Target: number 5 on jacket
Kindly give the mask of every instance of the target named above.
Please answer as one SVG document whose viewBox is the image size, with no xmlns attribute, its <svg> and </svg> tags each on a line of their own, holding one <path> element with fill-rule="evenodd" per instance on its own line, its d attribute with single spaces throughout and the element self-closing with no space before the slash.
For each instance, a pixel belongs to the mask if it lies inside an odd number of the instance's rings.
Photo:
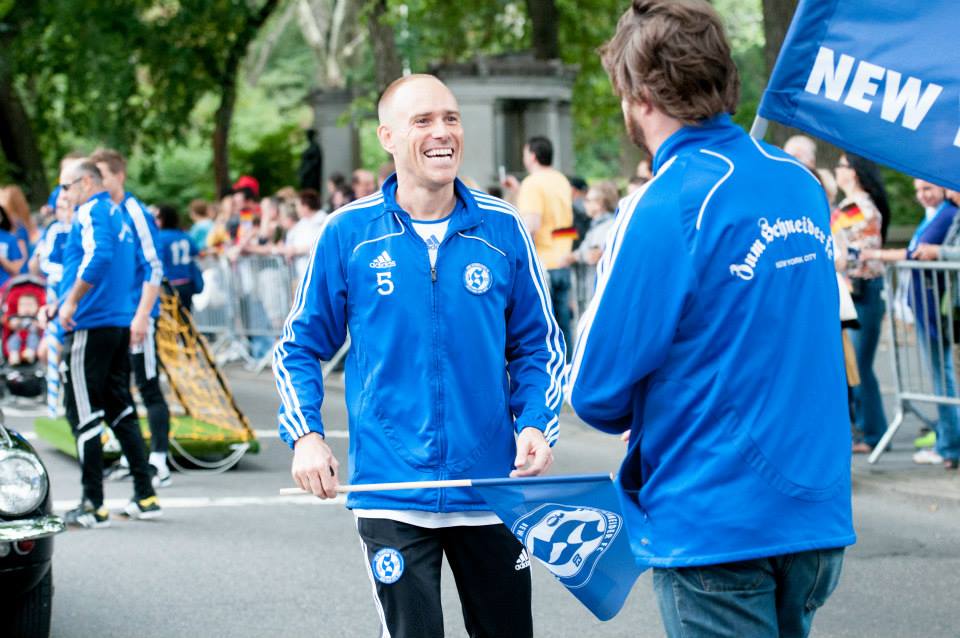
<svg viewBox="0 0 960 638">
<path fill-rule="evenodd" d="M 394 284 L 391 278 L 392 272 L 388 271 L 386 272 L 377 272 L 377 292 L 381 295 L 390 295 L 394 290 Z"/>
</svg>

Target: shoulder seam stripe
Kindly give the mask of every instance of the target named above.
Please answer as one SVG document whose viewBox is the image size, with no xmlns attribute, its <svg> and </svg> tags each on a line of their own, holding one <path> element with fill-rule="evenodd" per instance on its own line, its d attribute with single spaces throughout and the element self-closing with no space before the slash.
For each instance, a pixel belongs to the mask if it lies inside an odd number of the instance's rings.
<svg viewBox="0 0 960 638">
<path fill-rule="evenodd" d="M 791 164 L 803 170 L 808 176 L 816 181 L 818 185 L 821 185 L 819 179 L 805 166 L 796 160 L 788 158 L 782 158 L 771 155 L 766 151 L 762 147 L 756 139 L 752 137 L 749 137 L 750 140 L 760 153 L 765 157 L 773 161 L 781 162 Z"/>
<path fill-rule="evenodd" d="M 701 226 L 701 222 L 706 208 L 713 195 L 724 182 L 731 176 L 735 169 L 733 162 L 728 158 L 721 154 L 707 149 L 700 149 L 700 152 L 706 154 L 716 157 L 724 161 L 729 167 L 724 176 L 717 181 L 708 193 L 702 203 L 695 226 L 698 231 Z"/>
<path fill-rule="evenodd" d="M 622 241 L 633 215 L 640 204 L 643 196 L 656 181 L 666 174 L 676 161 L 677 156 L 673 156 L 662 166 L 655 176 L 635 193 L 627 210 L 621 211 L 615 226 L 608 235 L 599 266 L 595 293 L 582 317 L 578 326 L 574 352 L 567 377 L 566 396 L 572 407 L 572 392 L 578 376 L 584 351 L 593 325 L 594 318 L 622 245 Z"/>
</svg>

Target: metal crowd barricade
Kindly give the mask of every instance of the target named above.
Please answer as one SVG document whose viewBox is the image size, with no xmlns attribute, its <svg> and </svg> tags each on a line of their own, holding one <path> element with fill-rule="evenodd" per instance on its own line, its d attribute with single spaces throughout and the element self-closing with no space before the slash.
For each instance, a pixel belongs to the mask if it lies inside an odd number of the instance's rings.
<svg viewBox="0 0 960 638">
<path fill-rule="evenodd" d="M 283 324 L 292 305 L 293 284 L 291 267 L 283 257 L 267 255 L 247 255 L 239 258 L 233 265 L 237 294 L 238 334 L 249 343 L 251 358 L 250 367 L 258 372 L 269 365 L 274 347 L 281 334 Z"/>
<path fill-rule="evenodd" d="M 913 414 L 932 427 L 935 423 L 918 410 L 915 404 L 931 404 L 936 406 L 939 418 L 960 406 L 953 357 L 958 335 L 955 331 L 955 322 L 960 330 L 960 302 L 958 286 L 960 263 L 940 262 L 900 261 L 886 269 L 887 315 L 895 389 L 896 413 L 887 430 L 869 457 L 869 463 L 876 463 L 900 428 L 907 413 Z"/>
<path fill-rule="evenodd" d="M 225 259 L 217 256 L 197 257 L 197 264 L 203 274 L 204 290 L 193 297 L 192 315 L 199 331 L 210 337 L 215 351 L 224 340 L 232 336 L 235 321 L 233 300 L 235 296 L 233 289 L 233 279 Z"/>
<path fill-rule="evenodd" d="M 292 305 L 295 289 L 299 282 L 291 265 L 284 257 L 269 255 L 242 255 L 233 259 L 223 256 L 208 256 L 199 259 L 198 264 L 204 277 L 204 291 L 193 297 L 193 317 L 199 331 L 209 337 L 214 358 L 219 365 L 235 361 L 243 361 L 249 370 L 259 372 L 270 365 L 274 348 L 281 335 L 284 323 Z M 349 347 L 349 338 L 344 346 L 324 369 L 324 378 L 341 361 Z"/>
</svg>

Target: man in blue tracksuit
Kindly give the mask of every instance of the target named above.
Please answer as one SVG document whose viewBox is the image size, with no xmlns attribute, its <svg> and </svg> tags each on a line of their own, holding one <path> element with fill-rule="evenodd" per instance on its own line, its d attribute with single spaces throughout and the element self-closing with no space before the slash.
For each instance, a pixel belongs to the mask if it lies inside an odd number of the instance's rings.
<svg viewBox="0 0 960 638">
<path fill-rule="evenodd" d="M 126 216 L 111 202 L 96 165 L 87 159 L 67 165 L 60 177 L 62 193 L 76 210 L 63 255 L 63 273 L 58 297 L 60 304 L 58 319 L 66 335 L 64 346 L 64 384 L 67 418 L 77 439 L 78 457 L 82 470 L 83 497 L 80 505 L 65 516 L 68 523 L 85 527 L 109 526 L 109 513 L 103 504 L 103 463 L 100 436 L 105 422 L 111 427 L 130 463 L 134 481 L 134 497 L 123 512 L 134 518 L 157 518 L 161 512 L 151 481 L 144 445 L 129 388 L 130 363 L 128 354 L 131 324 L 135 309 L 130 291 L 134 284 L 137 258 L 134 235 Z"/>
<path fill-rule="evenodd" d="M 457 102 L 445 85 L 432 76 L 414 75 L 394 82 L 379 103 L 381 145 L 393 155 L 397 171 L 378 192 L 337 210 L 326 220 L 273 358 L 280 399 L 279 424 L 280 436 L 294 448 L 292 473 L 298 485 L 324 498 L 336 495 L 338 462 L 323 439 L 321 361 L 330 359 L 344 343 L 348 328 L 352 342 L 346 361 L 346 394 L 350 434 L 350 484 L 537 475 L 553 461 L 550 446 L 557 440 L 565 354 L 563 340 L 550 306 L 549 291 L 530 239 L 516 211 L 501 200 L 468 188 L 456 178 L 463 152 L 463 134 Z M 529 559 L 520 544 L 471 488 L 351 493 L 346 503 L 355 513 L 385 635 L 427 637 L 444 635 L 439 583 L 441 559 L 445 554 L 456 578 L 469 634 L 475 636 L 531 636 Z"/>
<path fill-rule="evenodd" d="M 170 415 L 160 384 L 156 344 L 156 321 L 159 314 L 159 294 L 164 272 L 158 249 L 158 230 L 154 219 L 141 202 L 124 188 L 126 177 L 126 159 L 118 152 L 111 149 L 98 149 L 91 156 L 104 178 L 104 184 L 113 200 L 127 216 L 134 233 L 137 250 L 137 276 L 131 291 L 136 309 L 131 325 L 131 356 L 134 375 L 146 410 L 151 436 L 151 452 L 149 458 L 154 487 L 168 487 L 171 483 L 171 473 L 167 465 L 167 456 L 169 445 Z M 115 480 L 129 476 L 129 464 L 124 456 L 111 473 L 110 478 Z"/>
<path fill-rule="evenodd" d="M 568 388 L 572 408 L 590 425 L 611 433 L 629 432 L 629 447 L 618 478 L 633 550 L 640 565 L 654 567 L 654 583 L 668 636 L 806 636 L 813 616 L 838 583 L 844 547 L 855 542 L 851 516 L 850 441 L 833 246 L 826 198 L 815 177 L 781 150 L 753 140 L 729 119 L 739 94 L 739 80 L 717 12 L 701 1 L 634 0 L 603 52 L 604 63 L 622 103 L 627 130 L 635 143 L 645 145 L 653 157 L 654 179 L 623 203 L 599 264 L 598 290 L 579 326 Z"/>
</svg>

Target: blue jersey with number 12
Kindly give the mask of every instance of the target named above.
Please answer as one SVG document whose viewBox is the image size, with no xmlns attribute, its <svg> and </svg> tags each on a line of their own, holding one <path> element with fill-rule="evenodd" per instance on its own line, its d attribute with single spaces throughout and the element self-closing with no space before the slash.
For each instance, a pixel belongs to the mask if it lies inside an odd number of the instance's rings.
<svg viewBox="0 0 960 638">
<path fill-rule="evenodd" d="M 194 258 L 198 253 L 197 249 L 186 232 L 178 229 L 160 229 L 158 241 L 160 246 L 160 252 L 164 273 L 172 285 L 180 285 L 192 281 L 194 264 Z"/>
</svg>

